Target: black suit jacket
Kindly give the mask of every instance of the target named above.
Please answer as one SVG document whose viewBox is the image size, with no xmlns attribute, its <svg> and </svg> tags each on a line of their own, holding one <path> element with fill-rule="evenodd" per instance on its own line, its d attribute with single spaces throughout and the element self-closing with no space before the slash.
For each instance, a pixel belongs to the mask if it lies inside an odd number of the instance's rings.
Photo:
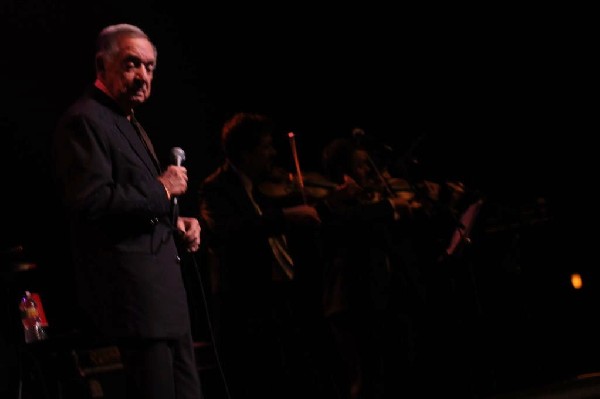
<svg viewBox="0 0 600 399">
<path fill-rule="evenodd" d="M 204 235 L 203 243 L 209 247 L 215 261 L 215 270 L 213 291 L 220 294 L 238 294 L 246 298 L 245 304 L 249 304 L 253 299 L 268 292 L 272 279 L 273 268 L 278 268 L 267 237 L 283 233 L 287 227 L 281 209 L 267 205 L 259 198 L 254 198 L 260 202 L 262 215 L 259 215 L 247 194 L 240 178 L 226 162 L 202 183 L 199 193 L 201 217 Z"/>
<path fill-rule="evenodd" d="M 110 336 L 177 337 L 182 335 L 189 329 L 189 314 L 171 218 L 171 207 L 163 186 L 157 179 L 159 172 L 158 161 L 149 153 L 132 125 L 110 98 L 96 88 L 92 89 L 71 106 L 60 120 L 54 136 L 53 149 L 57 185 L 69 219 L 73 260 L 81 307 L 99 332 Z"/>
</svg>

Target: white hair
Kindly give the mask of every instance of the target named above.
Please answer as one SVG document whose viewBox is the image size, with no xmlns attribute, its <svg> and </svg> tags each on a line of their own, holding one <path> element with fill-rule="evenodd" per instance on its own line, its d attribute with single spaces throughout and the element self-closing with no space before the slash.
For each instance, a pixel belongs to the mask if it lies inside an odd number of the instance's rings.
<svg viewBox="0 0 600 399">
<path fill-rule="evenodd" d="M 96 69 L 102 68 L 104 62 L 118 51 L 118 39 L 120 36 L 124 36 L 147 39 L 153 46 L 155 58 L 157 55 L 157 50 L 155 45 L 151 41 L 147 34 L 143 30 L 136 26 L 131 24 L 122 23 L 107 26 L 102 29 L 98 35 L 96 45 Z"/>
</svg>

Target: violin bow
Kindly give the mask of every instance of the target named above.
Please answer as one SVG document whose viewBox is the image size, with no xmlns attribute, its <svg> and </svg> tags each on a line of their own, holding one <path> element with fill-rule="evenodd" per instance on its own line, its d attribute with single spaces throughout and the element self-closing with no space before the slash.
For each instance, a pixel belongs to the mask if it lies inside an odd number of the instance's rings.
<svg viewBox="0 0 600 399">
<path fill-rule="evenodd" d="M 303 201 L 304 204 L 307 204 L 307 199 L 305 190 L 304 185 L 304 181 L 299 162 L 299 158 L 297 153 L 295 137 L 294 133 L 290 131 L 288 134 L 291 150 L 298 178 L 298 183 L 300 188 Z"/>
</svg>

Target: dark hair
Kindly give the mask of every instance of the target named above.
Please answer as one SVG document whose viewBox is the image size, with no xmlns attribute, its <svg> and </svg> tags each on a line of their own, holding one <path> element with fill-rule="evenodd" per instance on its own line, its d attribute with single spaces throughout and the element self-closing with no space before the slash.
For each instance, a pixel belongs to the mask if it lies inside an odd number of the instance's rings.
<svg viewBox="0 0 600 399">
<path fill-rule="evenodd" d="M 339 183 L 343 182 L 343 174 L 351 174 L 352 170 L 353 153 L 360 148 L 354 141 L 344 138 L 337 138 L 330 142 L 324 149 L 322 155 L 322 163 L 324 172 L 328 178 L 335 182 Z"/>
<path fill-rule="evenodd" d="M 260 144 L 260 139 L 266 135 L 272 135 L 274 131 L 274 123 L 270 118 L 262 114 L 247 112 L 240 112 L 235 114 L 225 122 L 222 129 L 221 140 L 223 150 L 227 158 L 235 164 L 240 161 L 242 152 L 247 150 L 251 150 Z"/>
</svg>

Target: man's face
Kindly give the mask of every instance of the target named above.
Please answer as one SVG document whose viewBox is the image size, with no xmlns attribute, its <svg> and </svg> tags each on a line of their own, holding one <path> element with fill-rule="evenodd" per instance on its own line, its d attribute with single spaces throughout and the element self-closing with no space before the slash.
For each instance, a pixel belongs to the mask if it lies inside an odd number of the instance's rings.
<svg viewBox="0 0 600 399">
<path fill-rule="evenodd" d="M 129 110 L 144 102 L 149 98 L 151 91 L 151 85 L 156 64 L 156 58 L 154 49 L 152 45 L 147 39 L 122 36 L 118 41 L 119 50 L 107 64 L 101 74 L 101 78 L 111 95 L 123 109 Z"/>
<path fill-rule="evenodd" d="M 358 150 L 353 153 L 352 159 L 352 176 L 359 185 L 367 186 L 371 181 L 372 177 L 372 169 L 370 165 L 369 159 L 369 155 L 366 151 L 362 150 Z"/>
</svg>

